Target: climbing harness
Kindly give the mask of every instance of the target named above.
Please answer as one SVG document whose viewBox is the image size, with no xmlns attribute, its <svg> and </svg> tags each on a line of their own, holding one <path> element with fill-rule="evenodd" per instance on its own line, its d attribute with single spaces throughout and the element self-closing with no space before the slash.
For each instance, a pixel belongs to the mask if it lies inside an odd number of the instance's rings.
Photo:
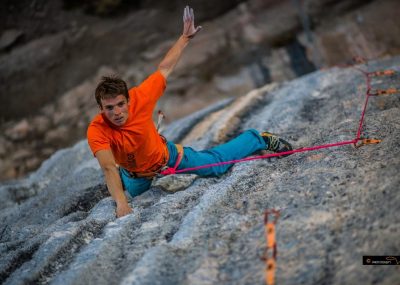
<svg viewBox="0 0 400 285">
<path fill-rule="evenodd" d="M 266 267 L 265 268 L 265 281 L 267 285 L 273 285 L 275 282 L 275 274 L 276 266 L 277 250 L 276 237 L 275 226 L 280 215 L 279 211 L 274 209 L 270 209 L 265 211 L 264 216 L 264 226 L 265 232 L 266 246 L 263 258 L 262 258 L 265 262 Z M 269 215 L 274 215 L 274 220 L 271 222 L 269 222 Z M 272 251 L 272 254 L 269 252 Z"/>
<path fill-rule="evenodd" d="M 175 144 L 175 145 L 177 149 L 178 155 L 174 166 L 172 167 L 167 167 L 160 172 L 160 175 L 166 175 L 175 174 L 180 163 L 182 159 L 184 154 L 184 150 L 182 145 L 178 144 Z"/>
<path fill-rule="evenodd" d="M 142 172 L 131 172 L 127 170 L 126 170 L 130 177 L 133 178 L 145 178 L 149 180 L 151 180 L 160 173 L 160 171 L 164 168 L 167 163 L 167 162 L 165 155 L 161 163 L 155 165 L 154 168 L 149 170 L 150 171 Z"/>
</svg>

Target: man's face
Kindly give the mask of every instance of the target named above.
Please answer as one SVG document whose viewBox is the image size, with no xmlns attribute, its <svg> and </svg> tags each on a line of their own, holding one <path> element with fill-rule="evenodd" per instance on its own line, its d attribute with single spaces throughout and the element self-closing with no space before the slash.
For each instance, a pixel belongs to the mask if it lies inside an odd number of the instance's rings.
<svg viewBox="0 0 400 285">
<path fill-rule="evenodd" d="M 121 126 L 124 125 L 128 118 L 128 115 L 129 103 L 125 97 L 124 95 L 118 95 L 117 97 L 113 98 L 105 99 L 101 99 L 101 113 L 113 124 L 117 126 Z"/>
</svg>

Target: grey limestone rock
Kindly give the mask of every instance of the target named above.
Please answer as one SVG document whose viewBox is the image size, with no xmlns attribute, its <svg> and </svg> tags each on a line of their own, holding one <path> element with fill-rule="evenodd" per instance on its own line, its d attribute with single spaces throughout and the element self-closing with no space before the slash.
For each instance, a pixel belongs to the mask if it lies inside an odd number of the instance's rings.
<svg viewBox="0 0 400 285">
<path fill-rule="evenodd" d="M 278 284 L 394 284 L 400 280 L 400 273 L 395 266 L 362 266 L 362 255 L 397 255 L 400 249 L 399 184 L 400 151 L 399 96 L 395 95 L 370 97 L 362 134 L 384 140 L 379 144 L 356 148 L 345 146 L 296 154 L 280 159 L 256 160 L 234 165 L 228 173 L 218 178 L 190 178 L 186 183 L 183 175 L 159 179 L 149 191 L 129 200 L 135 212 L 120 219 L 115 218 L 115 205 L 107 192 L 100 169 L 84 141 L 71 148 L 59 151 L 43 164 L 40 169 L 25 179 L 1 185 L 0 238 L 0 282 L 4 284 L 264 284 L 264 262 L 260 259 L 266 247 L 263 219 L 264 210 L 273 208 L 280 210 L 281 216 L 276 225 L 278 253 L 276 276 Z M 298 148 L 353 139 L 357 129 L 366 90 L 364 75 L 352 68 L 334 68 L 316 72 L 273 87 L 265 86 L 230 102 L 225 101 L 166 128 L 165 133 L 173 140 L 201 148 L 221 143 L 249 128 L 274 132 L 288 139 Z M 358 67 L 370 71 L 390 68 L 400 73 L 400 56 L 369 63 Z M 392 76 L 372 78 L 373 88 L 399 88 L 399 73 Z M 179 182 L 171 187 L 173 179 Z"/>
</svg>

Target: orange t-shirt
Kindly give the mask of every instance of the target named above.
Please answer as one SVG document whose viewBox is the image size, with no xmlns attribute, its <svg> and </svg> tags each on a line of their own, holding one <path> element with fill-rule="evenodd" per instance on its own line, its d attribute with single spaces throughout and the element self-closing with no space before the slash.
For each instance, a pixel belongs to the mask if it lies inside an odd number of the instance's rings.
<svg viewBox="0 0 400 285">
<path fill-rule="evenodd" d="M 166 81 L 160 71 L 156 71 L 145 80 L 138 86 L 130 89 L 129 94 L 130 102 L 128 119 L 124 125 L 119 127 L 113 125 L 100 113 L 93 119 L 88 128 L 87 135 L 89 145 L 94 155 L 100 150 L 111 149 L 117 164 L 131 172 L 144 172 L 153 171 L 157 169 L 168 160 L 168 151 L 165 143 L 158 133 L 152 118 L 153 111 L 157 101 L 162 95 L 166 87 Z"/>
</svg>

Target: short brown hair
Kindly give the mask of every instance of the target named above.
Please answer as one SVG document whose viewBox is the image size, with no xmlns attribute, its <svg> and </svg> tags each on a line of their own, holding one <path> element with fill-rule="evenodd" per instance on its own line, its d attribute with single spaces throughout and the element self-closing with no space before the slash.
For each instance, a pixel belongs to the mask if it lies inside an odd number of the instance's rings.
<svg viewBox="0 0 400 285">
<path fill-rule="evenodd" d="M 125 96 L 127 100 L 129 100 L 129 96 L 126 82 L 116 75 L 111 75 L 113 76 L 103 76 L 100 82 L 97 86 L 95 92 L 95 98 L 99 106 L 102 107 L 101 103 L 101 99 L 115 98 L 119 95 L 123 95 Z"/>
</svg>

